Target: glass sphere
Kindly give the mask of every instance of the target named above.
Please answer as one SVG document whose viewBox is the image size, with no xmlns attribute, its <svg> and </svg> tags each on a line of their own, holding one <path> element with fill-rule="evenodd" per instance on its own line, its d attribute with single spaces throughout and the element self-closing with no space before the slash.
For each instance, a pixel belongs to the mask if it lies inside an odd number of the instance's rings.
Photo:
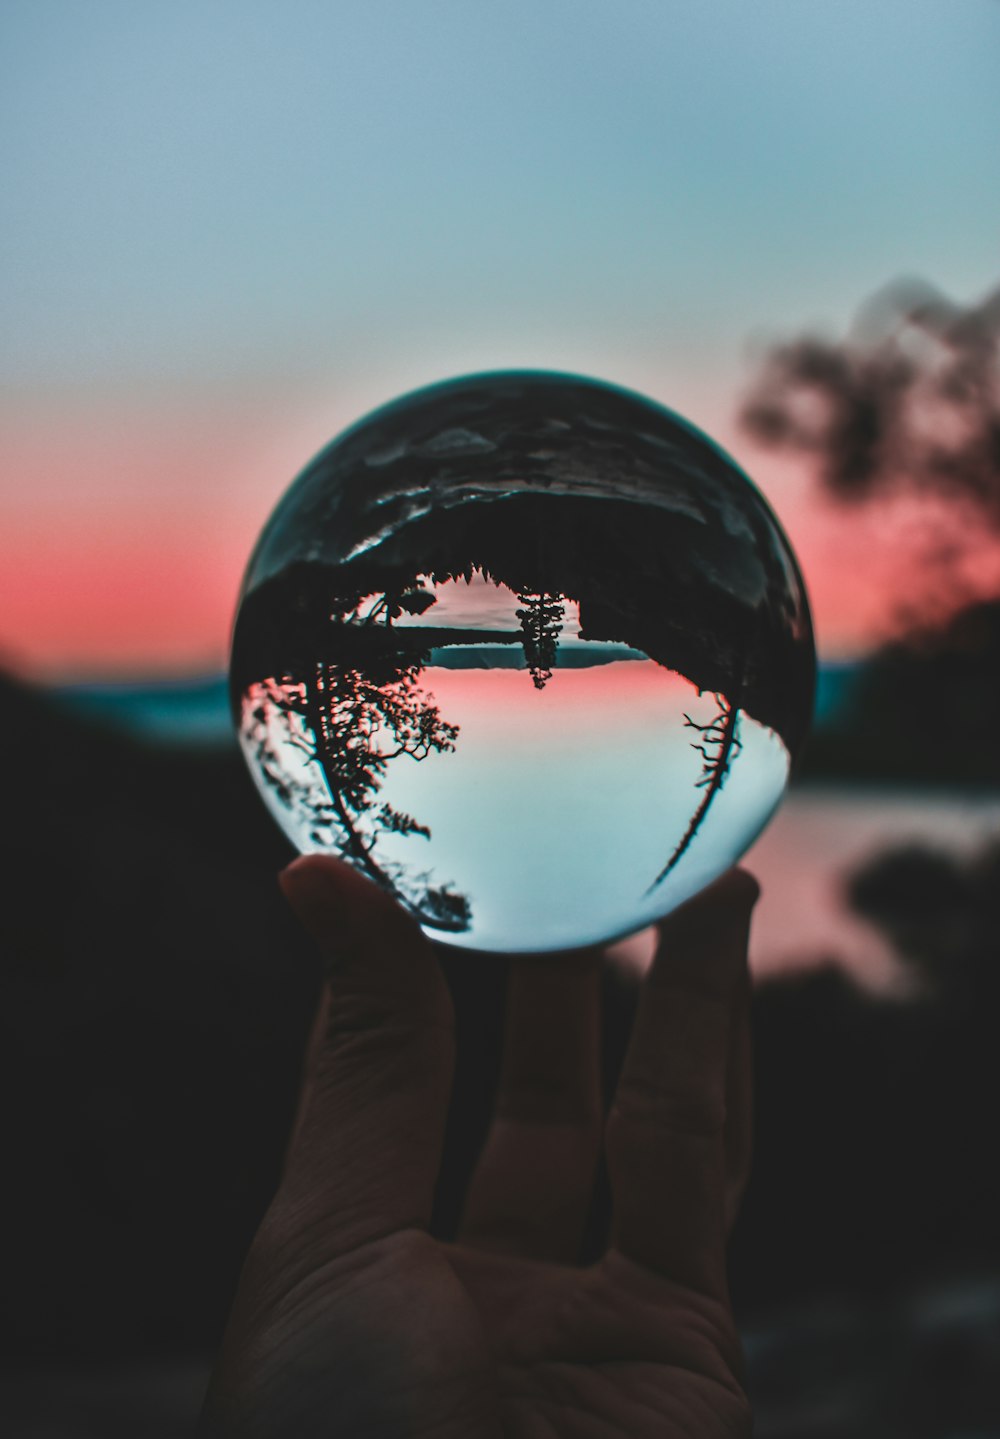
<svg viewBox="0 0 1000 1439">
<path fill-rule="evenodd" d="M 339 854 L 396 896 L 435 938 L 473 949 L 511 952 L 556 950 L 600 943 L 644 927 L 700 890 L 737 860 L 777 808 L 811 715 L 815 661 L 808 604 L 794 556 L 766 502 L 730 458 L 692 425 L 646 398 L 596 381 L 542 371 L 469 376 L 411 393 L 362 420 L 325 448 L 292 484 L 267 523 L 247 569 L 234 635 L 230 695 L 242 749 L 264 801 L 298 849 Z"/>
</svg>

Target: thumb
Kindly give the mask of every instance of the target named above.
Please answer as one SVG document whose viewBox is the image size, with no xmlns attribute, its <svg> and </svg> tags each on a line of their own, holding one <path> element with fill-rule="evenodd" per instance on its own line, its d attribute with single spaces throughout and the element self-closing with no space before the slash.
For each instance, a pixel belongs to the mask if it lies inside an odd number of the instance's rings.
<svg viewBox="0 0 1000 1439">
<path fill-rule="evenodd" d="M 281 887 L 292 908 L 322 952 L 327 978 L 310 1049 L 302 1102 L 275 1208 L 285 1231 L 289 1222 L 323 1244 L 326 1260 L 401 1229 L 428 1226 L 440 1158 L 453 1066 L 453 1017 L 449 993 L 431 946 L 415 922 L 387 895 L 347 865 L 329 856 L 297 858 L 281 875 Z"/>
</svg>

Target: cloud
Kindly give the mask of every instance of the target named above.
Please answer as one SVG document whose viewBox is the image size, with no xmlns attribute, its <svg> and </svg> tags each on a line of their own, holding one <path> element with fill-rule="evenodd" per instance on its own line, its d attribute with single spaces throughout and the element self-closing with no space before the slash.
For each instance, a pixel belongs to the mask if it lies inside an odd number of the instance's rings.
<svg viewBox="0 0 1000 1439">
<path fill-rule="evenodd" d="M 922 281 L 909 279 L 890 284 L 864 304 L 847 339 L 837 342 L 811 334 L 772 346 L 763 356 L 742 408 L 741 423 L 762 444 L 814 456 L 823 487 L 843 500 L 860 501 L 880 495 L 931 494 L 972 504 L 993 530 L 1000 531 L 1000 285 L 978 302 L 963 307 Z"/>
</svg>

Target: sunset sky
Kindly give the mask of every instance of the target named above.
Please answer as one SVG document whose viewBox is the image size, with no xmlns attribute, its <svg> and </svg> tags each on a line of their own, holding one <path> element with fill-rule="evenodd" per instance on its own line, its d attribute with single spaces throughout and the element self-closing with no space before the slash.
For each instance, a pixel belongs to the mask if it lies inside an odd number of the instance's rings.
<svg viewBox="0 0 1000 1439">
<path fill-rule="evenodd" d="M 509 0 L 498 6 L 457 1 L 177 0 L 155 6 L 126 0 L 7 0 L 0 20 L 2 404 L 0 408 L 0 664 L 50 678 L 213 671 L 223 667 L 238 578 L 261 523 L 295 472 L 341 427 L 407 388 L 471 370 L 533 365 L 589 373 L 638 389 L 682 412 L 727 446 L 769 495 L 803 561 L 825 656 L 854 655 L 870 645 L 909 588 L 911 515 L 841 515 L 819 500 L 806 468 L 756 451 L 736 427 L 736 409 L 762 343 L 810 327 L 843 334 L 863 298 L 898 274 L 921 275 L 966 302 L 995 284 L 1000 254 L 1000 5 L 994 0 L 699 0 Z"/>
</svg>

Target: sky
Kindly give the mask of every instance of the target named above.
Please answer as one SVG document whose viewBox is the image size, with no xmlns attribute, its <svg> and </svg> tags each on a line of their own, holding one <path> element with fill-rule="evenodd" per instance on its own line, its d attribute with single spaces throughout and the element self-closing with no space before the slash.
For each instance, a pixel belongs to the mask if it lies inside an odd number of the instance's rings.
<svg viewBox="0 0 1000 1439">
<path fill-rule="evenodd" d="M 1000 243 L 1000 4 L 995 0 L 754 0 L 508 0 L 500 7 L 459 0 L 256 1 L 6 0 L 0 18 L 0 326 L 0 663 L 45 679 L 195 673 L 223 668 L 239 579 L 255 537 L 280 493 L 315 451 L 364 412 L 414 386 L 474 370 L 533 365 L 591 374 L 635 388 L 680 411 L 723 443 L 769 495 L 799 554 L 812 595 L 822 655 L 860 654 L 875 641 L 909 583 L 907 516 L 845 513 L 820 500 L 804 465 L 755 450 L 735 420 L 761 345 L 811 327 L 842 334 L 864 297 L 900 274 L 923 276 L 963 302 L 995 284 Z"/>
</svg>

